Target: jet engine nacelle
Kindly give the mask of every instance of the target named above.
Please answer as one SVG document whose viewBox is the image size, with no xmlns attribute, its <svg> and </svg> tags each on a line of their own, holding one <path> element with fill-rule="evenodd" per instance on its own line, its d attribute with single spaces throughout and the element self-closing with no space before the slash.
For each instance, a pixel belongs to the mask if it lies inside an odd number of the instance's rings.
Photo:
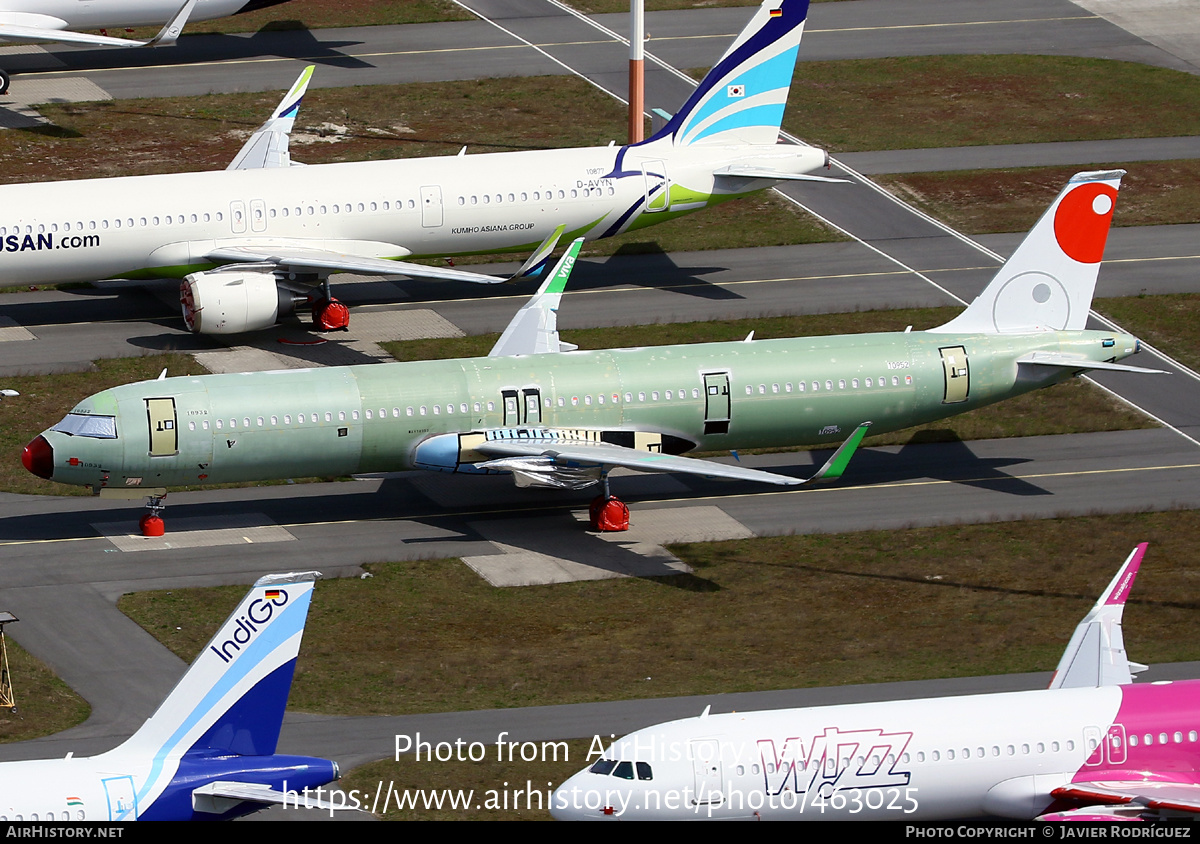
<svg viewBox="0 0 1200 844">
<path fill-rule="evenodd" d="M 293 293 L 279 285 L 273 272 L 236 270 L 191 273 L 182 280 L 180 291 L 182 313 L 188 329 L 196 333 L 209 334 L 233 334 L 264 329 L 275 325 L 279 318 L 295 310 Z"/>
</svg>

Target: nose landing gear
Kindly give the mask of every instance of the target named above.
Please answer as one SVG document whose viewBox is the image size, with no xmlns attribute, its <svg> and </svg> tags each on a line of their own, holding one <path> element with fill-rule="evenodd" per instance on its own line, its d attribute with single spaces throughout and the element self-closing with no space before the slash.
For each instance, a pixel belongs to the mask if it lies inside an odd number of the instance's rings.
<svg viewBox="0 0 1200 844">
<path fill-rule="evenodd" d="M 161 513 L 165 507 L 165 494 L 163 495 L 152 495 L 147 497 L 147 513 L 143 515 L 139 521 L 139 526 L 141 533 L 144 537 L 162 537 L 165 533 L 165 523 L 161 517 Z"/>
</svg>

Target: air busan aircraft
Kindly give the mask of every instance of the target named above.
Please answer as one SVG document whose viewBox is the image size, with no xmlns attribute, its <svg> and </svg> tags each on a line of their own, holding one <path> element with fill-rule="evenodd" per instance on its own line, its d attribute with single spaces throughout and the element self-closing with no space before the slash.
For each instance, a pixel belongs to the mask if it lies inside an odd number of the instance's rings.
<svg viewBox="0 0 1200 844">
<path fill-rule="evenodd" d="M 1138 340 L 1118 332 L 1084 330 L 1121 174 L 1115 171 L 1076 174 L 978 298 L 950 323 L 925 331 L 732 342 L 579 352 L 559 338 L 555 312 L 580 243 L 575 241 L 532 301 L 517 314 L 488 357 L 271 372 L 168 378 L 117 387 L 82 400 L 62 421 L 33 440 L 22 453 L 25 467 L 42 478 L 90 487 L 103 497 L 150 497 L 156 507 L 167 486 L 420 469 L 466 473 L 511 473 L 518 484 L 576 489 L 602 482 L 601 506 L 608 503 L 607 472 L 616 467 L 793 485 L 803 482 L 790 476 L 689 457 L 684 453 L 846 442 L 815 479 L 835 478 L 871 422 L 875 431 L 890 431 L 948 417 L 1096 369 L 1151 372 L 1115 362 L 1138 351 Z"/>
<path fill-rule="evenodd" d="M 567 780 L 553 795 L 550 812 L 560 819 L 661 819 L 930 820 L 987 816 L 1048 820 L 1146 820 L 1196 816 L 1200 811 L 1200 681 L 1132 685 L 1132 672 L 1146 668 L 1127 661 L 1121 629 L 1122 610 L 1147 546 L 1137 546 L 1093 609 L 1078 626 L 1047 690 L 714 715 L 710 714 L 642 729 L 614 743 L 593 766 Z"/>
<path fill-rule="evenodd" d="M 337 763 L 319 758 L 278 755 L 275 751 L 317 573 L 302 574 L 272 575 L 259 579 L 151 718 L 131 738 L 101 756 L 0 763 L 0 821 L 107 821 L 221 819 L 242 815 L 273 803 L 290 808 L 346 808 L 317 798 L 314 790 L 339 778 Z"/>
<path fill-rule="evenodd" d="M 308 69 L 226 171 L 0 186 L 0 283 L 30 284 L 115 278 L 183 277 L 181 300 L 185 322 L 194 332 L 226 334 L 262 329 L 309 301 L 318 329 L 345 328 L 349 313 L 331 297 L 327 277 L 335 272 L 422 277 L 484 283 L 504 281 L 494 276 L 400 261 L 409 256 L 444 256 L 501 251 L 533 251 L 518 275 L 538 273 L 561 237 L 593 240 L 644 227 L 790 179 L 826 179 L 805 174 L 828 163 L 826 153 L 811 147 L 776 144 L 808 7 L 808 0 L 768 0 L 678 113 L 653 139 L 631 145 L 292 167 L 287 138 L 312 70 Z"/>
<path fill-rule="evenodd" d="M 187 0 L 181 4 L 178 0 L 11 0 L 0 0 L 0 41 L 58 42 L 84 45 L 124 47 L 173 45 L 189 19 L 208 20 L 256 10 L 279 4 L 287 0 Z M 75 31 L 125 27 L 162 25 L 160 32 L 149 41 L 145 42 Z M 0 95 L 7 92 L 10 80 L 9 75 L 0 69 Z"/>
</svg>

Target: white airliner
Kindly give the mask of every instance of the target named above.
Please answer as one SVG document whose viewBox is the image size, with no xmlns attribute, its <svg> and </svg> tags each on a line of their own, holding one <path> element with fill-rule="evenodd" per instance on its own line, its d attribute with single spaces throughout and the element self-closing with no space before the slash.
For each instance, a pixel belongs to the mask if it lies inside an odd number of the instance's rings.
<svg viewBox="0 0 1200 844">
<path fill-rule="evenodd" d="M 504 279 L 459 270 L 398 262 L 401 258 L 504 251 L 533 251 L 519 275 L 539 273 L 560 237 L 598 239 L 653 224 L 790 179 L 826 179 L 805 174 L 828 163 L 825 152 L 810 147 L 776 144 L 808 7 L 808 0 L 767 0 L 684 106 L 656 136 L 636 145 L 456 156 L 296 167 L 290 159 L 287 139 L 312 69 L 308 69 L 226 171 L 0 186 L 0 283 L 30 284 L 117 278 L 184 277 L 180 295 L 187 326 L 200 333 L 235 333 L 265 328 L 308 301 L 318 329 L 345 328 L 349 313 L 329 295 L 328 276 L 335 271 L 494 283 Z"/>
<path fill-rule="evenodd" d="M 666 819 L 927 820 L 984 816 L 1052 820 L 1128 820 L 1194 817 L 1200 812 L 1200 681 L 1132 684 L 1131 673 L 1146 668 L 1127 661 L 1121 629 L 1122 610 L 1146 549 L 1144 543 L 1135 549 L 1096 605 L 1077 628 L 1047 690 L 713 715 L 707 709 L 698 717 L 641 729 L 614 743 L 593 765 L 569 779 L 554 793 L 551 810 L 558 819 Z"/>
<path fill-rule="evenodd" d="M 0 41 L 58 42 L 85 45 L 123 47 L 173 45 L 189 19 L 206 20 L 224 17 L 280 4 L 288 0 L 187 0 L 181 4 L 180 0 L 0 0 Z M 126 27 L 159 25 L 163 27 L 154 38 L 146 42 L 76 31 Z M 10 76 L 0 68 L 0 94 L 6 93 L 10 83 Z"/>
<path fill-rule="evenodd" d="M 0 763 L 0 821 L 104 821 L 221 819 L 235 817 L 272 804 L 293 808 L 349 808 L 319 796 L 315 790 L 339 778 L 337 763 L 325 759 L 275 754 L 276 747 L 317 573 L 270 575 L 258 580 L 151 718 L 123 744 L 99 756 Z"/>
</svg>

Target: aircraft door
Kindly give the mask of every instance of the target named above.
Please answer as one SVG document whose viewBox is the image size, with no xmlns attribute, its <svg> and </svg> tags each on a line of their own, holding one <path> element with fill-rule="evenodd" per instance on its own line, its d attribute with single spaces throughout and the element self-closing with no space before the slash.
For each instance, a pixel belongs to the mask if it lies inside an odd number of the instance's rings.
<svg viewBox="0 0 1200 844">
<path fill-rule="evenodd" d="M 133 785 L 132 777 L 127 775 L 102 779 L 103 785 L 108 802 L 109 820 L 116 821 L 129 821 L 138 819 L 136 792 Z"/>
<path fill-rule="evenodd" d="M 443 223 L 443 212 L 442 195 L 440 186 L 424 186 L 420 187 L 422 206 L 422 227 L 440 227 Z"/>
<path fill-rule="evenodd" d="M 149 433 L 149 456 L 170 456 L 178 454 L 178 437 L 175 398 L 147 398 L 146 402 Z"/>
<path fill-rule="evenodd" d="M 969 363 L 966 349 L 962 346 L 940 348 L 944 372 L 945 388 L 943 403 L 959 403 L 967 400 L 969 392 Z"/>
<path fill-rule="evenodd" d="M 240 200 L 235 200 L 230 202 L 230 220 L 233 234 L 241 234 L 246 232 L 247 228 L 247 220 L 246 205 L 244 201 Z"/>
<path fill-rule="evenodd" d="M 669 210 L 670 204 L 670 181 L 667 174 L 665 162 L 658 160 L 643 162 L 642 167 L 645 184 L 645 199 L 647 212 L 659 212 Z"/>
<path fill-rule="evenodd" d="M 728 434 L 731 417 L 731 407 L 729 373 L 724 371 L 719 373 L 705 373 L 703 377 L 705 393 L 705 403 L 704 434 Z"/>
<path fill-rule="evenodd" d="M 718 805 L 723 802 L 723 781 L 719 742 L 715 739 L 690 740 L 690 749 L 693 765 L 695 793 L 694 804 L 699 805 Z"/>
<path fill-rule="evenodd" d="M 540 390 L 537 388 L 525 388 L 522 392 L 524 403 L 524 414 L 523 423 L 527 425 L 541 425 L 541 413 Z"/>
<path fill-rule="evenodd" d="M 512 389 L 501 390 L 504 410 L 503 424 L 506 426 L 520 424 L 520 408 L 517 391 Z"/>
<path fill-rule="evenodd" d="M 252 231 L 261 232 L 265 231 L 267 223 L 267 219 L 265 206 L 265 202 L 260 199 L 255 199 L 250 202 L 250 219 Z"/>
</svg>

